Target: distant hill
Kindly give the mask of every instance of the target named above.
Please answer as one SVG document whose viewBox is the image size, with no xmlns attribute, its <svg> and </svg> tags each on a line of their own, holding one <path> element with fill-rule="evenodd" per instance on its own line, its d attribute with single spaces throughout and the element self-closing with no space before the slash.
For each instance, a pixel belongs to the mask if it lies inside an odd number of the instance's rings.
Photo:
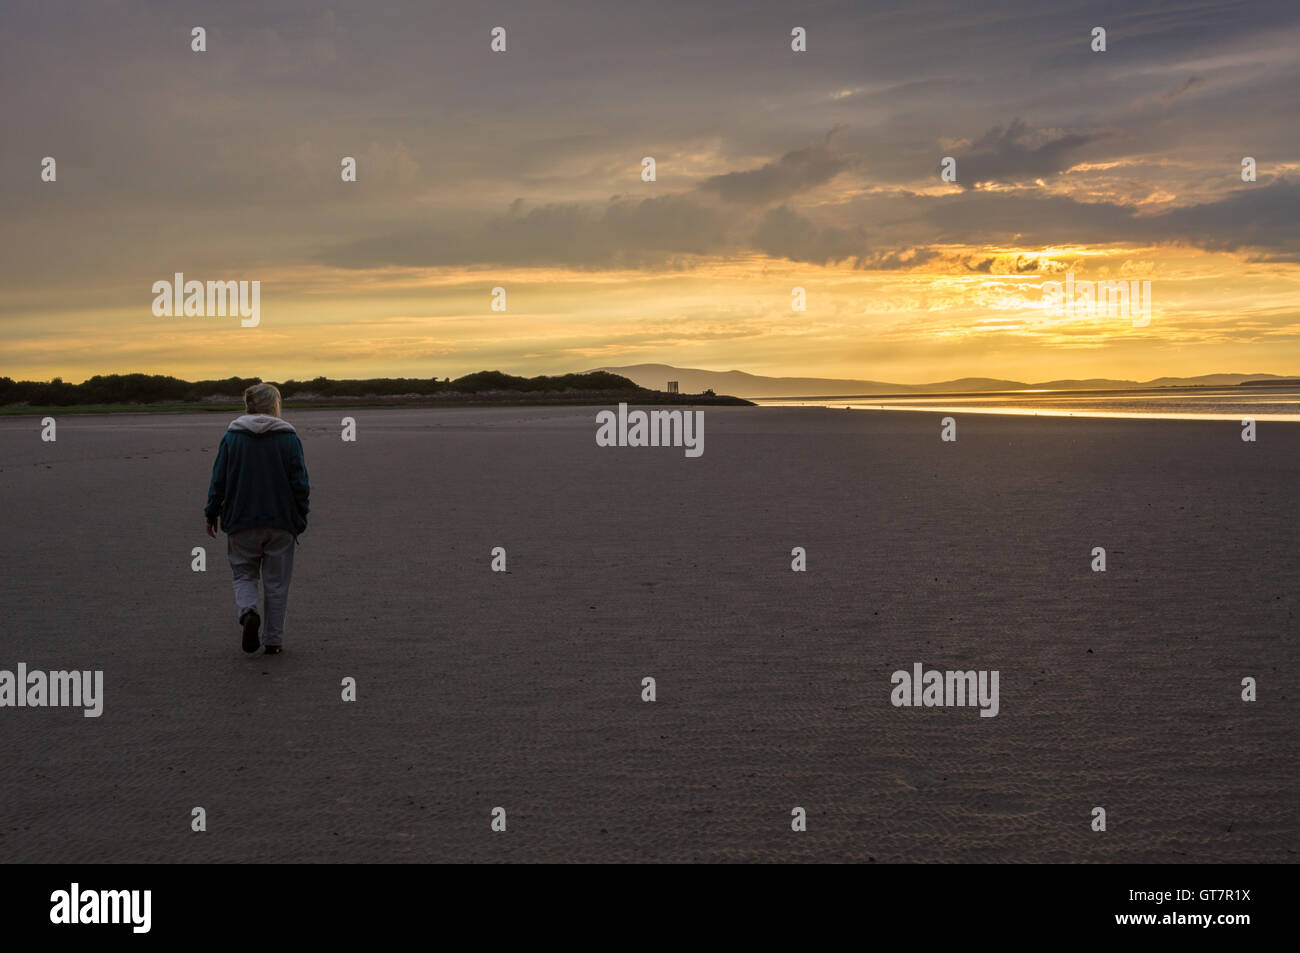
<svg viewBox="0 0 1300 953">
<path fill-rule="evenodd" d="M 1111 379 L 1061 380 L 1042 382 L 1028 382 L 972 377 L 939 382 L 911 385 L 868 380 L 789 377 L 767 377 L 739 371 L 715 371 L 658 364 L 641 364 L 621 367 L 601 367 L 594 370 L 624 376 L 645 388 L 664 389 L 670 380 L 678 381 L 682 393 L 700 393 L 707 389 L 748 398 L 781 397 L 813 397 L 859 395 L 932 394 L 1033 389 L 1083 390 L 1186 386 L 1233 386 L 1248 381 L 1281 382 L 1288 379 L 1268 374 L 1213 374 L 1187 378 L 1165 377 L 1145 382 Z"/>
<path fill-rule="evenodd" d="M 743 405 L 749 402 L 735 397 L 682 389 L 677 395 L 640 387 L 630 379 L 609 373 L 591 372 L 526 378 L 495 371 L 480 371 L 456 379 L 392 378 L 352 380 L 333 380 L 323 377 L 304 382 L 289 380 L 277 385 L 287 407 L 324 406 L 342 404 L 377 405 L 511 403 L 541 404 L 631 402 L 637 403 Z M 185 409 L 238 407 L 245 387 L 262 382 L 260 378 L 232 378 L 191 382 L 165 375 L 117 374 L 97 375 L 77 385 L 55 378 L 49 382 L 17 381 L 0 376 L 0 407 L 78 407 L 102 410 L 143 405 Z"/>
</svg>

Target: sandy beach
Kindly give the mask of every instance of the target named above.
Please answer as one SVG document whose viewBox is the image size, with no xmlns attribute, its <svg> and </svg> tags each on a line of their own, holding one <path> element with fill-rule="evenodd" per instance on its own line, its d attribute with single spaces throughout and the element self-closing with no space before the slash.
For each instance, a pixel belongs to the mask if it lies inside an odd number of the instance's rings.
<svg viewBox="0 0 1300 953">
<path fill-rule="evenodd" d="M 680 449 L 597 447 L 595 407 L 286 411 L 302 437 L 312 482 L 311 522 L 298 551 L 282 658 L 241 655 L 224 540 L 205 537 L 201 510 L 224 415 L 60 416 L 56 443 L 41 442 L 38 418 L 0 418 L 1 574 L 5 581 L 2 668 L 104 670 L 103 715 L 58 708 L 0 708 L 0 854 L 17 862 L 466 861 L 1295 862 L 1300 850 L 1297 599 L 1300 424 L 1262 422 L 1254 444 L 1231 422 L 958 416 L 958 441 L 940 442 L 940 413 L 708 407 L 703 455 L 691 460 Z M 892 706 L 891 672 L 925 667 L 1000 671 L 1000 711 Z M 357 442 L 339 439 L 341 416 L 356 417 Z M 807 548 L 807 572 L 791 572 L 791 548 Z M 490 571 L 495 546 L 506 548 L 509 572 Z M 207 572 L 190 570 L 194 546 L 207 548 Z M 1241 700 L 1245 676 L 1258 679 L 1258 701 Z M 1095 546 L 1107 549 L 1107 572 L 1090 570 Z M 506 808 L 507 831 L 491 831 L 491 810 Z M 791 831 L 792 808 L 807 810 L 807 831 Z M 643 677 L 656 678 L 657 701 L 641 701 Z M 206 810 L 207 831 L 190 831 L 193 807 Z M 1106 831 L 1090 829 L 1094 806 L 1107 809 Z M 341 700 L 343 678 L 356 678 L 357 701 Z"/>
</svg>

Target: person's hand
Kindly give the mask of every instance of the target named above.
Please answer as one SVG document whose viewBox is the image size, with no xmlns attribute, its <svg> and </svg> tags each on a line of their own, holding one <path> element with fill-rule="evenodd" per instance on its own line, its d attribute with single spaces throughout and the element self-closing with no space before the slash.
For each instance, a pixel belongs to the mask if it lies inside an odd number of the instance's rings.
<svg viewBox="0 0 1300 953">
<path fill-rule="evenodd" d="M 206 530 L 208 537 L 217 538 L 217 524 L 209 522 L 206 526 Z"/>
</svg>

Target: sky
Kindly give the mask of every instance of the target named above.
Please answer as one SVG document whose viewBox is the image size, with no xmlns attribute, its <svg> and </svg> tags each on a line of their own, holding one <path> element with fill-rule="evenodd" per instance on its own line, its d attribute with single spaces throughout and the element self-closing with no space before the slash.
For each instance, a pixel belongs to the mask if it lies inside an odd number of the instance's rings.
<svg viewBox="0 0 1300 953">
<path fill-rule="evenodd" d="M 29 380 L 137 372 L 198 378 L 451 377 L 487 368 L 531 376 L 647 362 L 753 373 L 922 383 L 971 376 L 1031 381 L 1300 371 L 1300 3 L 1278 2 L 710 2 L 242 2 L 4 2 L 0 14 L 0 375 Z M 258 325 L 221 315 L 155 315 L 155 281 L 259 281 Z M 1148 317 L 1061 308 L 1043 286 L 1122 279 L 1150 289 Z M 356 159 L 356 181 L 342 181 L 343 157 Z M 492 28 L 505 28 L 505 51 L 492 50 Z M 1255 182 L 1242 181 L 1243 158 L 1255 159 Z M 806 51 L 792 50 L 795 27 L 806 31 Z M 192 50 L 194 27 L 203 27 L 206 50 Z M 944 157 L 955 159 L 955 181 L 941 176 Z M 1094 27 L 1104 28 L 1106 51 L 1094 51 Z M 654 158 L 654 182 L 643 178 L 643 158 Z"/>
</svg>

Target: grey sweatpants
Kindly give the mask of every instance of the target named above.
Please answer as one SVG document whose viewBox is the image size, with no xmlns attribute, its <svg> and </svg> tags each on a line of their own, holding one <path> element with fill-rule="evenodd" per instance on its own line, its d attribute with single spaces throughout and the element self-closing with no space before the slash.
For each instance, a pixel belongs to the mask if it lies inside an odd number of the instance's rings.
<svg viewBox="0 0 1300 953">
<path fill-rule="evenodd" d="M 293 565 L 295 540 L 293 534 L 286 530 L 270 527 L 253 527 L 228 534 L 228 556 L 233 570 L 233 582 L 238 620 L 248 609 L 257 609 L 259 573 L 265 593 L 262 641 L 264 645 L 282 645 L 284 624 Z"/>
</svg>

